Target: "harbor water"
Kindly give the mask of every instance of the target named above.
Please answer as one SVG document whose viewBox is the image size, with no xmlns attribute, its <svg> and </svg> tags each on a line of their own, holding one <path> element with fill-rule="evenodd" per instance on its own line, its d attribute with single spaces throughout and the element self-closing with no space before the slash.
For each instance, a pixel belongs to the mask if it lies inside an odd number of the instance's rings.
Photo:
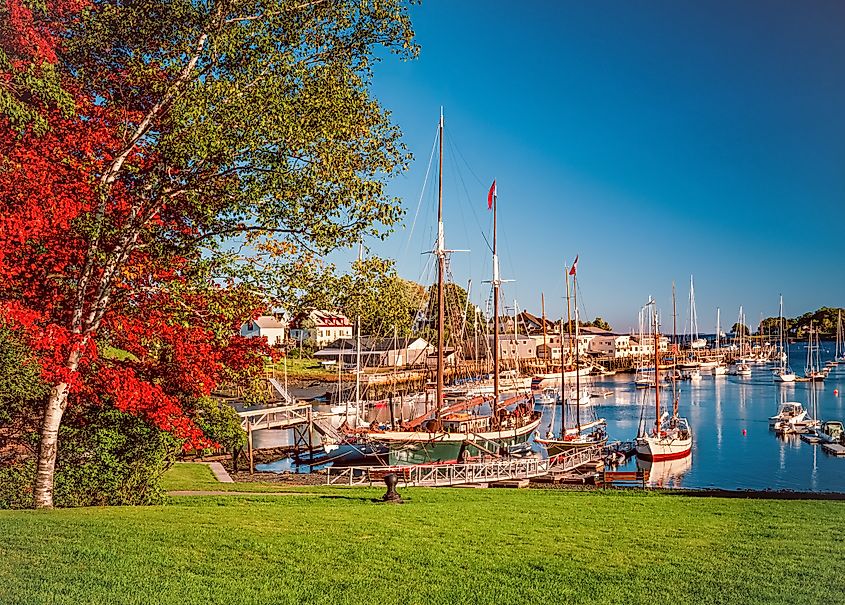
<svg viewBox="0 0 845 605">
<path fill-rule="evenodd" d="M 821 420 L 845 420 L 845 365 L 835 367 L 824 382 L 814 383 L 807 382 L 775 384 L 770 365 L 752 365 L 753 375 L 749 377 L 703 375 L 698 382 L 683 381 L 677 383 L 679 391 L 679 415 L 687 417 L 694 433 L 692 455 L 686 459 L 650 464 L 651 484 L 690 488 L 706 488 L 845 492 L 845 458 L 836 458 L 823 452 L 821 446 L 806 443 L 797 435 L 778 437 L 769 427 L 768 418 L 776 414 L 781 401 L 798 401 L 815 417 Z M 597 416 L 607 419 L 610 440 L 631 440 L 636 436 L 645 399 L 647 426 L 654 422 L 654 389 L 635 389 L 632 374 L 621 374 L 597 381 L 595 386 L 613 391 L 613 395 L 592 400 Z M 800 376 L 803 372 L 805 348 L 799 344 L 790 347 L 791 365 Z M 661 390 L 661 406 L 671 405 L 671 387 Z M 636 470 L 638 462 L 632 458 L 617 470 Z M 540 429 L 547 432 L 551 418 L 551 405 L 545 411 L 546 425 Z M 822 363 L 832 357 L 832 350 L 822 350 Z M 813 388 L 818 410 L 813 410 Z"/>
</svg>

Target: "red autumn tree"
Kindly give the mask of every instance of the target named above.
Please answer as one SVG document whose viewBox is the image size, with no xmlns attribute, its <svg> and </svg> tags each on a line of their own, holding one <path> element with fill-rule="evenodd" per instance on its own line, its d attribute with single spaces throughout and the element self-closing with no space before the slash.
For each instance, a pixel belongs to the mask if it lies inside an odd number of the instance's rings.
<svg viewBox="0 0 845 605">
<path fill-rule="evenodd" d="M 192 443 L 202 443 L 203 435 L 190 418 L 190 400 L 207 393 L 229 374 L 256 366 L 261 352 L 234 332 L 271 295 L 278 300 L 294 294 L 312 270 L 311 256 L 377 234 L 397 220 L 400 208 L 384 191 L 384 178 L 405 165 L 396 127 L 368 93 L 374 49 L 380 46 L 401 54 L 413 54 L 412 35 L 405 10 L 396 0 L 363 6 L 356 2 L 288 2 L 284 0 L 217 0 L 205 3 L 175 3 L 164 0 L 51 0 L 41 3 L 8 0 L 0 27 L 0 97 L 6 110 L 0 121 L 0 310 L 6 323 L 25 334 L 52 389 L 43 411 L 34 494 L 36 506 L 51 506 L 58 433 L 67 405 L 94 405 L 103 399 Z M 133 354 L 121 363 L 98 356 L 98 348 L 106 344 Z"/>
</svg>

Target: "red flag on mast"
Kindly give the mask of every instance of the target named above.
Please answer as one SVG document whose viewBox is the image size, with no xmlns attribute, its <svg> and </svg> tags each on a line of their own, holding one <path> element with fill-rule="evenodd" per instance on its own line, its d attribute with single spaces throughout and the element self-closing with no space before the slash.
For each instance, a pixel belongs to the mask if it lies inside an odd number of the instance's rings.
<svg viewBox="0 0 845 605">
<path fill-rule="evenodd" d="M 576 255 L 576 257 L 570 270 L 569 273 L 570 276 L 574 276 L 576 275 L 576 271 L 578 259 L 578 255 Z"/>
<path fill-rule="evenodd" d="M 494 197 L 496 197 L 497 193 L 496 187 L 496 183 L 495 178 L 489 190 L 487 199 L 488 203 L 488 210 L 492 209 Z"/>
</svg>

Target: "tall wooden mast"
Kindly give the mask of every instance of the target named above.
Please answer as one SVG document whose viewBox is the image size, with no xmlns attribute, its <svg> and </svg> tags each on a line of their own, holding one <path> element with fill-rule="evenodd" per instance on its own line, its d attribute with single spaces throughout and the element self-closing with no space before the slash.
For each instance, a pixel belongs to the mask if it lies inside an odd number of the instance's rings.
<svg viewBox="0 0 845 605">
<path fill-rule="evenodd" d="M 565 391 L 565 378 L 566 366 L 563 355 L 564 337 L 564 325 L 563 318 L 561 318 L 560 330 L 561 348 L 561 354 L 560 358 L 561 364 L 561 387 L 560 391 L 561 395 L 561 432 L 560 430 L 561 439 L 564 439 L 565 435 L 566 418 Z M 568 304 L 568 274 L 566 266 L 564 264 L 564 275 L 567 286 L 566 288 L 567 296 L 567 306 Z M 554 427 L 552 425 L 552 432 Z"/>
<path fill-rule="evenodd" d="M 576 428 L 579 435 L 581 431 L 580 416 L 580 366 L 579 325 L 579 321 L 577 299 L 577 273 L 576 264 L 573 264 L 572 274 L 573 280 L 574 299 L 575 339 L 576 354 L 575 361 L 576 389 L 576 400 L 575 404 L 576 410 Z M 577 256 L 576 261 L 577 264 Z"/>
<path fill-rule="evenodd" d="M 437 332 L 437 364 L 436 389 L 435 418 L 440 419 L 443 400 L 444 378 L 444 347 L 445 343 L 444 328 L 445 319 L 444 300 L 445 258 L 443 219 L 443 138 L 444 124 L 443 113 L 441 108 L 439 127 L 439 163 L 438 186 L 438 231 L 436 249 L 438 268 L 438 286 L 437 291 L 438 309 Z"/>
<path fill-rule="evenodd" d="M 498 411 L 500 384 L 499 371 L 499 358 L 500 354 L 499 333 L 499 308 L 500 288 L 501 282 L 500 278 L 497 251 L 497 192 L 494 188 L 493 195 L 493 275 L 492 281 L 494 303 L 493 307 L 494 313 L 493 357 L 494 375 L 494 394 L 492 408 L 494 422 L 498 422 Z"/>
<path fill-rule="evenodd" d="M 672 285 L 673 317 L 672 360 L 672 384 L 673 404 L 672 423 L 678 414 L 678 403 L 677 380 L 678 371 L 677 368 L 679 350 L 677 342 L 676 319 L 676 297 L 675 284 L 673 280 Z M 692 343 L 694 340 L 692 324 L 691 322 L 690 353 L 692 356 Z M 691 309 L 693 308 L 694 300 L 691 295 Z M 655 341 L 655 346 L 659 349 L 659 342 Z M 691 278 L 691 289 L 692 287 L 692 276 Z"/>
<path fill-rule="evenodd" d="M 547 339 L 547 334 L 546 321 L 544 301 L 544 293 L 541 292 L 541 313 L 543 325 L 543 335 L 544 355 L 549 355 Z"/>
<path fill-rule="evenodd" d="M 660 387 L 659 364 L 659 336 L 658 332 L 659 328 L 656 307 L 653 310 L 653 327 L 654 341 L 653 339 L 655 353 L 654 357 L 655 365 L 655 371 L 654 375 L 655 379 L 655 394 L 656 416 L 655 425 L 656 429 L 656 433 L 659 437 L 660 429 L 660 413 L 661 408 L 660 403 Z"/>
</svg>

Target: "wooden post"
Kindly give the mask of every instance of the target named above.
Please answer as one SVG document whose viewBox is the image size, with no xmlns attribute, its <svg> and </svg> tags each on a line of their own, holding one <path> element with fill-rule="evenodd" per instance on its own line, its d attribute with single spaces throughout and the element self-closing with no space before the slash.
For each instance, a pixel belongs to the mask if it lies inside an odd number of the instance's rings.
<svg viewBox="0 0 845 605">
<path fill-rule="evenodd" d="M 309 468 L 313 463 L 313 430 L 314 432 L 313 423 L 313 412 L 311 407 L 307 408 L 308 428 L 308 439 L 309 461 Z"/>
<path fill-rule="evenodd" d="M 248 444 L 249 466 L 249 471 L 251 475 L 254 473 L 254 464 L 253 445 L 252 424 L 250 421 L 248 424 Z"/>
</svg>

